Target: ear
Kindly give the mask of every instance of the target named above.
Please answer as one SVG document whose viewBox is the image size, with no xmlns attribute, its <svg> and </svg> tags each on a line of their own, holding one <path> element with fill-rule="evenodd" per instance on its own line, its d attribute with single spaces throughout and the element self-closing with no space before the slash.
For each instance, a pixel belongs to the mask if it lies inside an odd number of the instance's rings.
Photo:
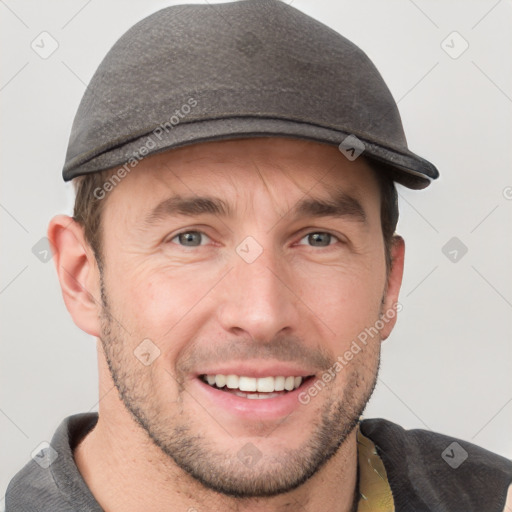
<svg viewBox="0 0 512 512">
<path fill-rule="evenodd" d="M 391 266 L 387 280 L 386 291 L 382 306 L 381 316 L 384 326 L 380 331 L 382 340 L 387 339 L 396 323 L 397 315 L 401 308 L 398 299 L 402 281 L 404 266 L 405 243 L 402 237 L 398 235 L 393 236 L 391 251 Z"/>
<path fill-rule="evenodd" d="M 49 222 L 48 235 L 54 254 L 54 260 L 65 304 L 74 322 L 80 329 L 93 336 L 100 337 L 100 322 L 99 318 L 101 309 L 100 286 L 100 276 L 93 250 L 85 240 L 82 227 L 71 217 L 64 215 L 57 215 Z"/>
</svg>

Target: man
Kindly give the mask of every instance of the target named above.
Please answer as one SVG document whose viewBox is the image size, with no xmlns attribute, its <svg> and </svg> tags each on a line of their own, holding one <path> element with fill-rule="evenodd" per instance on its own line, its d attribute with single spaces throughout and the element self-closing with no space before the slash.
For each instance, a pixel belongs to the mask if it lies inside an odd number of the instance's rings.
<svg viewBox="0 0 512 512">
<path fill-rule="evenodd" d="M 249 0 L 219 5 L 178 6 L 162 10 L 132 27 L 107 54 L 87 89 L 75 119 L 63 174 L 65 180 L 77 180 L 74 219 L 61 215 L 51 220 L 48 236 L 55 248 L 55 262 L 66 306 L 77 326 L 98 339 L 100 394 L 99 414 L 82 414 L 66 418 L 41 456 L 48 464 L 29 463 L 12 481 L 6 494 L 6 510 L 173 511 L 368 510 L 505 511 L 507 490 L 512 480 L 510 461 L 463 441 L 426 431 L 406 431 L 387 420 L 358 420 L 375 386 L 380 356 L 380 342 L 388 337 L 396 321 L 404 255 L 404 241 L 394 233 L 398 216 L 394 181 L 420 190 L 438 176 L 435 166 L 408 150 L 397 107 L 376 69 L 363 53 L 343 37 L 291 7 L 274 0 Z"/>
</svg>

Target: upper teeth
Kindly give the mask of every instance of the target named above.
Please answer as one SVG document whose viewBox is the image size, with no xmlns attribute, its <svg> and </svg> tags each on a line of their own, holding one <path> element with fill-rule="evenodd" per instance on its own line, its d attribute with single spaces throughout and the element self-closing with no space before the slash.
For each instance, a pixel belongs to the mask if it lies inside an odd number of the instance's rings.
<svg viewBox="0 0 512 512">
<path fill-rule="evenodd" d="M 302 382 L 302 377 L 298 376 L 296 377 L 292 376 L 284 377 L 285 376 L 255 378 L 244 376 L 218 374 L 214 375 L 206 375 L 207 384 L 214 385 L 220 388 L 225 387 L 232 389 L 237 389 L 248 392 L 268 392 L 281 391 L 285 390 L 290 391 L 299 387 Z"/>
</svg>

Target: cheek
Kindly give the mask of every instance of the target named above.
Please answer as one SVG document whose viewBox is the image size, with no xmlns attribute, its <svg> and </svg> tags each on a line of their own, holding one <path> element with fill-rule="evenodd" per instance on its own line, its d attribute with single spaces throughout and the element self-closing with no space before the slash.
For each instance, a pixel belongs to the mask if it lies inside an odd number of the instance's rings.
<svg viewBox="0 0 512 512">
<path fill-rule="evenodd" d="M 203 321 L 198 316 L 201 312 L 200 304 L 208 290 L 212 289 L 218 279 L 213 272 L 199 272 L 192 265 L 179 267 L 133 267 L 131 271 L 125 269 L 109 279 L 116 280 L 114 286 L 109 287 L 109 293 L 123 322 L 134 340 L 149 338 L 163 350 L 170 349 L 164 344 L 171 339 L 178 350 L 177 342 L 182 339 L 186 340 L 189 333 L 184 332 Z"/>
<path fill-rule="evenodd" d="M 379 317 L 385 282 L 385 267 L 378 264 L 369 264 L 356 266 L 328 266 L 305 272 L 297 273 L 298 294 L 308 308 L 324 325 L 326 335 L 330 334 L 336 338 L 336 351 L 341 351 L 366 328 L 373 326 Z"/>
</svg>

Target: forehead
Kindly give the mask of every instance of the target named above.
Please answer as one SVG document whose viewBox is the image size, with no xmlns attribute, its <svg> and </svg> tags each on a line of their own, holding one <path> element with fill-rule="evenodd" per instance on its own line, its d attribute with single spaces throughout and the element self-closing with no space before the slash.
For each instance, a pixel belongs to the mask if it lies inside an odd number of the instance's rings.
<svg viewBox="0 0 512 512">
<path fill-rule="evenodd" d="M 379 197 L 379 188 L 375 172 L 363 157 L 350 162 L 335 146 L 304 140 L 269 137 L 212 142 L 196 144 L 156 155 L 142 160 L 110 193 L 109 202 L 118 206 L 129 205 L 131 209 L 145 210 L 164 197 L 210 194 L 219 197 L 233 197 L 238 200 L 253 198 L 258 193 L 267 193 L 277 206 L 307 195 L 317 197 L 338 197 L 342 192 L 363 202 Z"/>
</svg>

